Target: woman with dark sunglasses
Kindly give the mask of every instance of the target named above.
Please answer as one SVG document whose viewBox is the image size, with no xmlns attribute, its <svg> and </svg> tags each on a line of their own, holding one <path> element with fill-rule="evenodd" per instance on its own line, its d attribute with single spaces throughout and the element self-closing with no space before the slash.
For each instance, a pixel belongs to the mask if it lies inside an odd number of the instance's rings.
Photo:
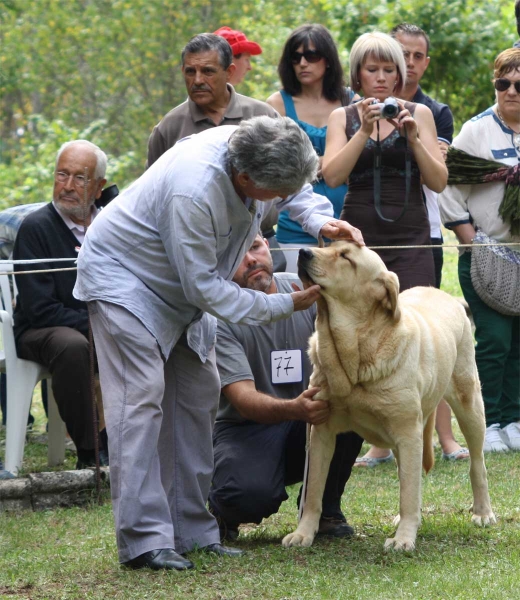
<svg viewBox="0 0 520 600">
<path fill-rule="evenodd" d="M 324 154 L 328 117 L 334 109 L 349 104 L 355 94 L 350 89 L 345 87 L 343 72 L 335 44 L 329 32 L 324 26 L 316 24 L 308 24 L 299 27 L 291 33 L 285 44 L 278 67 L 278 72 L 283 88 L 266 99 L 281 115 L 289 117 L 296 121 L 309 137 L 320 159 Z M 277 231 L 277 239 L 281 247 L 316 246 L 318 241 L 302 230 L 299 224 L 291 220 L 287 211 L 283 211 L 279 216 Z M 321 178 L 321 161 L 320 163 L 319 179 L 314 185 L 314 191 L 328 198 L 334 206 L 334 217 L 339 218 L 347 188 L 344 184 L 332 190 Z M 297 272 L 297 251 L 286 251 L 287 272 Z"/>
<path fill-rule="evenodd" d="M 505 452 L 520 449 L 520 321 L 518 316 L 510 316 L 497 311 L 480 298 L 473 284 L 471 274 L 472 249 L 465 249 L 459 256 L 458 268 L 460 285 L 471 310 L 476 328 L 476 359 L 483 395 L 487 425 L 484 452 Z M 497 103 L 464 124 L 459 135 L 453 140 L 453 146 L 469 154 L 468 161 L 475 157 L 501 163 L 508 167 L 519 169 L 520 153 L 520 48 L 512 48 L 499 53 L 494 64 L 494 85 Z M 499 242 L 519 242 L 518 221 L 500 217 L 499 210 L 504 201 L 505 181 L 496 180 L 484 183 L 449 185 L 439 197 L 441 215 L 446 227 L 453 229 L 461 244 L 472 244 L 477 231 Z"/>
</svg>

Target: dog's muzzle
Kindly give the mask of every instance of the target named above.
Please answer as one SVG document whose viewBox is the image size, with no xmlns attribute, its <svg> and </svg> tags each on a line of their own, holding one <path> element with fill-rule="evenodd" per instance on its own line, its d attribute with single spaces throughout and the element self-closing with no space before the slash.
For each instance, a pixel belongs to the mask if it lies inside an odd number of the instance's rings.
<svg viewBox="0 0 520 600">
<path fill-rule="evenodd" d="M 299 256 L 298 263 L 304 263 L 309 261 L 312 260 L 313 256 L 313 252 L 310 250 L 306 248 L 301 248 L 299 251 Z"/>
<path fill-rule="evenodd" d="M 298 276 L 303 283 L 314 283 L 307 270 L 307 266 L 309 265 L 312 260 L 314 256 L 312 251 L 306 248 L 302 248 L 299 250 L 298 261 Z"/>
</svg>

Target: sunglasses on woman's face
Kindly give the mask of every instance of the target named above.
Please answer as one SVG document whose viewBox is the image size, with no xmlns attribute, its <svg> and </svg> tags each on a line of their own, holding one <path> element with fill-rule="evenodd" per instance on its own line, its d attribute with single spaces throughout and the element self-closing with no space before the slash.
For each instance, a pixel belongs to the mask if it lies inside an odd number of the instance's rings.
<svg viewBox="0 0 520 600">
<path fill-rule="evenodd" d="M 495 80 L 494 85 L 495 89 L 500 92 L 503 92 L 509 89 L 511 85 L 514 85 L 516 92 L 520 94 L 520 81 L 513 82 L 506 78 L 499 78 Z"/>
<path fill-rule="evenodd" d="M 316 63 L 320 61 L 323 57 L 321 53 L 316 50 L 305 50 L 304 52 L 300 52 L 296 51 L 292 53 L 291 58 L 291 63 L 294 65 L 299 65 L 303 56 L 307 63 Z"/>
</svg>

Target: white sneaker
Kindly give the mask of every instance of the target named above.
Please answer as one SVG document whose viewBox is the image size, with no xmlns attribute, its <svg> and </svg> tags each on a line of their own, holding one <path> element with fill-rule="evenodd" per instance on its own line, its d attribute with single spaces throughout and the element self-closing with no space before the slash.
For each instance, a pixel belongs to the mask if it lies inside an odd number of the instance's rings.
<svg viewBox="0 0 520 600">
<path fill-rule="evenodd" d="M 502 440 L 500 425 L 497 423 L 486 428 L 484 444 L 483 449 L 484 452 L 505 452 L 509 451 L 509 446 Z"/>
<path fill-rule="evenodd" d="M 520 423 L 514 422 L 501 429 L 500 433 L 503 441 L 508 447 L 509 449 L 519 451 L 520 449 Z"/>
</svg>

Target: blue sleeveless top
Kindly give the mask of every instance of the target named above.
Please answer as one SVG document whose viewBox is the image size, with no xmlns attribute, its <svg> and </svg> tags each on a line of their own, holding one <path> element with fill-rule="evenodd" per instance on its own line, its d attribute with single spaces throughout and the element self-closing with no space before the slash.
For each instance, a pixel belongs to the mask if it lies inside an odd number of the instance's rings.
<svg viewBox="0 0 520 600">
<path fill-rule="evenodd" d="M 318 128 L 298 119 L 294 104 L 293 97 L 284 90 L 280 91 L 284 104 L 286 115 L 297 123 L 306 133 L 310 139 L 317 154 L 321 157 L 324 155 L 325 149 L 327 127 Z M 279 242 L 287 244 L 313 244 L 318 243 L 316 239 L 305 232 L 302 228 L 300 224 L 290 219 L 288 211 L 282 211 L 279 215 L 276 237 Z M 332 188 L 327 185 L 324 180 L 319 180 L 313 184 L 314 192 L 327 197 L 333 206 L 335 218 L 339 219 L 342 210 L 348 185 L 344 184 L 336 188 Z M 353 97 L 354 93 L 348 90 L 350 99 Z"/>
</svg>

